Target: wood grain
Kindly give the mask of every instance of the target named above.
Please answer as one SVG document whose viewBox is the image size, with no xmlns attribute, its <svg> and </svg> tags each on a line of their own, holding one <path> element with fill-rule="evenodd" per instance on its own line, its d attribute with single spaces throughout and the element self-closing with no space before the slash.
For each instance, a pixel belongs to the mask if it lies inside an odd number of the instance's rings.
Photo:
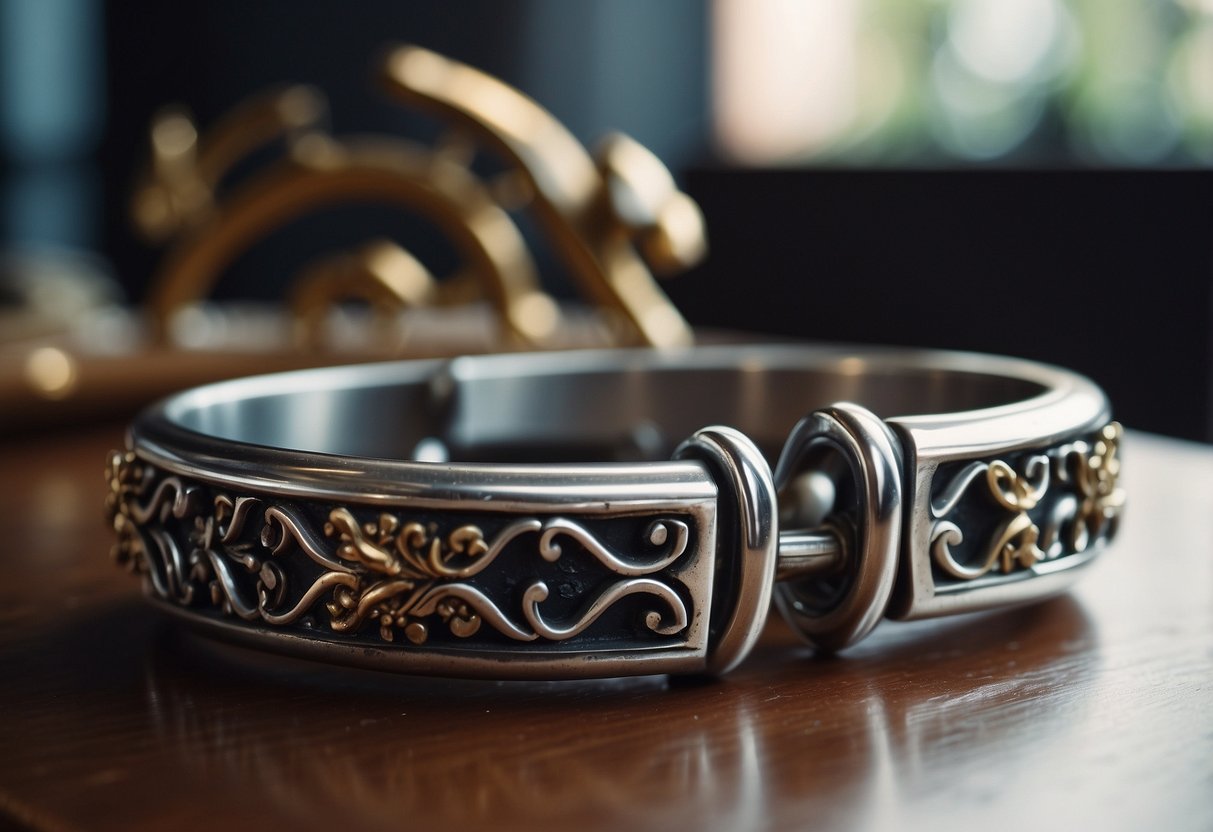
<svg viewBox="0 0 1213 832">
<path fill-rule="evenodd" d="M 570 683 L 485 683 L 417 679 L 313 665 L 225 647 L 196 638 L 144 607 L 135 581 L 108 562 L 110 539 L 101 518 L 103 453 L 122 439 L 117 426 L 0 443 L 0 811 L 12 823 L 38 829 L 577 829 L 955 829 L 1000 828 L 1213 829 L 1213 449 L 1131 433 L 1124 451 L 1130 505 L 1120 541 L 1071 595 L 1035 607 L 912 625 L 883 624 L 872 638 L 840 659 L 816 659 L 775 620 L 751 660 L 724 681 L 710 683 L 651 678 Z"/>
</svg>

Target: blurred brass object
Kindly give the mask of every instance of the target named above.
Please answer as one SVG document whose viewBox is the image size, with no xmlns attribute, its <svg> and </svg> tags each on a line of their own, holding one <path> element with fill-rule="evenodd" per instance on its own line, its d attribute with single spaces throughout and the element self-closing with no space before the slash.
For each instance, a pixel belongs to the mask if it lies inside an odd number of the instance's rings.
<svg viewBox="0 0 1213 832">
<path fill-rule="evenodd" d="M 483 297 L 497 309 L 507 339 L 503 345 L 542 345 L 553 335 L 552 312 L 538 286 L 535 267 L 518 228 L 467 169 L 406 143 L 385 138 L 340 142 L 315 133 L 296 142 L 289 157 L 277 163 L 214 208 L 214 216 L 185 231 L 180 241 L 169 252 L 147 300 L 154 318 L 165 332 L 177 310 L 205 297 L 228 265 L 262 238 L 315 209 L 345 201 L 378 200 L 402 206 L 428 217 L 453 241 L 483 285 Z"/>
<path fill-rule="evenodd" d="M 215 193 L 221 181 L 239 161 L 255 150 L 279 138 L 289 138 L 320 126 L 327 115 L 327 103 L 319 91 L 306 85 L 268 91 L 250 98 L 233 109 L 208 134 L 205 142 L 200 143 L 197 130 L 190 117 L 179 108 L 168 107 L 154 118 L 150 132 L 151 168 L 138 185 L 131 208 L 134 223 L 149 242 L 162 243 L 186 228 L 198 225 L 213 215 Z"/>
<path fill-rule="evenodd" d="M 370 301 L 381 313 L 438 303 L 488 301 L 497 317 L 502 348 L 579 346 L 586 339 L 570 338 L 561 309 L 539 285 L 534 260 L 509 211 L 533 208 L 548 242 L 585 298 L 600 309 L 613 343 L 673 346 L 691 342 L 690 328 L 654 282 L 653 271 L 668 273 L 694 265 L 706 251 L 702 217 L 694 203 L 677 189 L 668 171 L 650 152 L 624 136 L 613 136 L 604 144 L 597 162 L 555 118 L 517 90 L 479 71 L 418 47 L 402 47 L 387 55 L 382 74 L 396 98 L 453 124 L 454 133 L 433 148 L 393 137 L 333 138 L 321 129 L 326 108 L 320 94 L 304 86 L 275 91 L 247 101 L 203 136 L 179 110 L 162 113 L 152 125 L 152 160 L 132 202 L 135 222 L 147 238 L 171 243 L 147 302 L 161 338 L 168 337 L 176 313 L 207 296 L 227 266 L 261 239 L 306 214 L 344 202 L 374 200 L 397 205 L 431 221 L 454 244 L 465 270 L 453 279 L 436 280 L 406 252 L 396 246 L 397 263 L 410 259 L 413 288 L 406 289 L 381 270 L 383 249 L 376 243 L 350 255 L 305 270 L 305 284 L 292 293 L 303 340 L 313 344 L 326 307 L 351 298 Z M 284 137 L 289 152 L 225 194 L 221 185 L 234 166 L 255 149 Z M 496 182 L 486 182 L 470 169 L 470 160 L 480 146 L 496 153 L 509 168 Z"/>
<path fill-rule="evenodd" d="M 379 76 L 395 100 L 435 117 L 447 129 L 432 146 L 390 135 L 335 137 L 327 130 L 328 104 L 320 91 L 303 85 L 271 89 L 249 98 L 203 132 L 181 108 L 164 109 L 151 123 L 149 162 L 136 183 L 130 208 L 134 225 L 148 242 L 167 247 L 142 311 L 123 306 L 95 280 L 28 278 L 39 270 L 22 263 L 0 287 L 22 301 L 0 316 L 0 429 L 77 421 L 133 409 L 174 390 L 236 375 L 403 357 L 438 357 L 516 349 L 689 344 L 692 332 L 652 277 L 678 272 L 696 263 L 706 252 L 703 217 L 656 157 L 627 136 L 610 136 L 593 157 L 555 118 L 526 96 L 486 74 L 414 46 L 389 52 Z M 437 274 L 398 242 L 373 237 L 303 264 L 279 304 L 213 303 L 209 296 L 230 265 L 269 237 L 307 215 L 366 201 L 388 205 L 418 218 L 449 242 L 459 263 L 450 274 Z M 546 246 L 587 305 L 558 304 L 542 287 L 531 246 Z M 495 156 L 497 175 L 486 177 L 472 163 L 482 151 Z M 537 233 L 524 237 L 515 215 L 533 215 Z"/>
<path fill-rule="evenodd" d="M 364 300 L 377 313 L 389 317 L 397 308 L 418 306 L 433 302 L 439 292 L 439 286 L 427 268 L 409 253 L 392 242 L 387 240 L 371 243 L 356 255 L 339 255 L 311 266 L 295 280 L 290 299 L 290 307 L 300 328 L 300 338 L 305 341 L 318 337 L 331 305 L 343 298 Z"/>
<path fill-rule="evenodd" d="M 533 101 L 493 77 L 418 47 L 403 47 L 390 54 L 384 67 L 387 87 L 403 101 L 453 121 L 511 161 L 533 195 L 536 212 L 560 254 L 589 300 L 618 313 L 625 324 L 625 342 L 663 346 L 690 343 L 690 329 L 654 282 L 648 267 L 637 253 L 633 242 L 639 241 L 646 256 L 656 255 L 652 266 L 663 273 L 693 265 L 707 252 L 702 216 L 692 200 L 677 191 L 671 176 L 659 160 L 637 143 L 619 134 L 606 141 L 596 163 L 565 127 Z"/>
</svg>

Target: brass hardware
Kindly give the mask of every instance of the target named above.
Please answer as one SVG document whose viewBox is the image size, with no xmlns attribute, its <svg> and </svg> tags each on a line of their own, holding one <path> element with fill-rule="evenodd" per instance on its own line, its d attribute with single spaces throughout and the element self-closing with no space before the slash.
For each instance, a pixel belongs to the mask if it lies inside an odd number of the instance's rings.
<svg viewBox="0 0 1213 832">
<path fill-rule="evenodd" d="M 41 276 L 18 312 L 6 315 L 0 357 L 0 427 L 72 421 L 130 409 L 180 388 L 238 375 L 401 357 L 436 357 L 516 349 L 688 344 L 692 332 L 653 279 L 694 265 L 706 252 L 703 217 L 656 157 L 627 137 L 612 136 L 592 155 L 551 115 L 524 94 L 483 73 L 414 46 L 389 52 L 378 73 L 394 100 L 436 116 L 448 129 L 431 146 L 395 136 L 334 137 L 327 129 L 328 104 L 320 91 L 306 86 L 281 87 L 256 94 L 203 131 L 181 108 L 166 108 L 151 121 L 149 162 L 136 183 L 129 212 L 143 238 L 167 248 L 142 310 L 121 307 L 89 281 Z M 459 263 L 451 274 L 436 274 L 393 240 L 368 239 L 302 265 L 281 304 L 254 306 L 205 302 L 230 265 L 269 236 L 307 214 L 369 200 L 417 215 L 449 243 Z M 586 304 L 559 304 L 541 287 L 532 247 L 546 246 Z M 501 174 L 488 178 L 473 164 L 483 152 L 495 154 Z M 522 212 L 535 220 L 532 238 L 524 237 L 517 221 Z M 70 288 L 45 303 L 48 284 Z"/>
<path fill-rule="evenodd" d="M 466 270 L 453 280 L 436 280 L 406 252 L 377 243 L 306 269 L 293 303 L 304 339 L 313 344 L 328 307 L 350 297 L 367 300 L 382 313 L 423 305 L 485 299 L 496 312 L 504 346 L 552 347 L 565 344 L 560 307 L 540 286 L 530 250 L 509 211 L 532 209 L 548 242 L 585 298 L 600 308 L 617 343 L 670 346 L 690 343 L 690 328 L 654 282 L 653 272 L 670 273 L 695 264 L 706 252 L 702 215 L 655 156 L 624 135 L 608 138 L 595 160 L 554 117 L 526 96 L 491 76 L 418 47 L 401 47 L 388 54 L 381 73 L 395 99 L 451 122 L 454 131 L 432 148 L 394 137 L 334 138 L 321 128 L 326 109 L 322 95 L 308 87 L 293 87 L 252 98 L 202 135 L 181 111 L 162 112 L 152 124 L 152 160 L 133 201 L 133 220 L 148 239 L 172 242 L 147 301 L 162 339 L 178 311 L 205 298 L 228 265 L 262 238 L 309 212 L 343 202 L 372 199 L 397 205 L 431 220 L 460 253 Z M 287 154 L 226 192 L 223 180 L 248 153 L 277 139 L 286 139 Z M 495 183 L 482 180 L 468 165 L 481 147 L 497 153 L 509 168 Z"/>
</svg>

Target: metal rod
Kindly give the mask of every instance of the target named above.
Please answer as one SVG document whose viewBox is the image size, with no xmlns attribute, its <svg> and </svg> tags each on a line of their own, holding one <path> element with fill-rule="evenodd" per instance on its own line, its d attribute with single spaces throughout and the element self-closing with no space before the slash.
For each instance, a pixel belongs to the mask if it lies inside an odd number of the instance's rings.
<svg viewBox="0 0 1213 832">
<path fill-rule="evenodd" d="M 814 576 L 828 575 L 843 570 L 848 559 L 846 549 L 841 540 L 831 528 L 822 528 L 781 532 L 779 536 L 779 550 L 776 568 L 776 581 L 782 581 Z"/>
</svg>

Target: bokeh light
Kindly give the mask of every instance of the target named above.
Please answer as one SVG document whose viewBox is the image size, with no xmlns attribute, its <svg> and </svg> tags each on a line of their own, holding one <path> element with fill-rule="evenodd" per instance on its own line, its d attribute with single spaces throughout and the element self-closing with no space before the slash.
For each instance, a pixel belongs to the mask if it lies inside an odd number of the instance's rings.
<svg viewBox="0 0 1213 832">
<path fill-rule="evenodd" d="M 780 0 L 717 0 L 713 9 L 713 111 L 717 144 L 724 156 L 742 164 L 922 164 L 992 162 L 1032 165 L 1173 166 L 1213 164 L 1213 0 L 911 0 L 825 0 L 805 4 Z"/>
</svg>

